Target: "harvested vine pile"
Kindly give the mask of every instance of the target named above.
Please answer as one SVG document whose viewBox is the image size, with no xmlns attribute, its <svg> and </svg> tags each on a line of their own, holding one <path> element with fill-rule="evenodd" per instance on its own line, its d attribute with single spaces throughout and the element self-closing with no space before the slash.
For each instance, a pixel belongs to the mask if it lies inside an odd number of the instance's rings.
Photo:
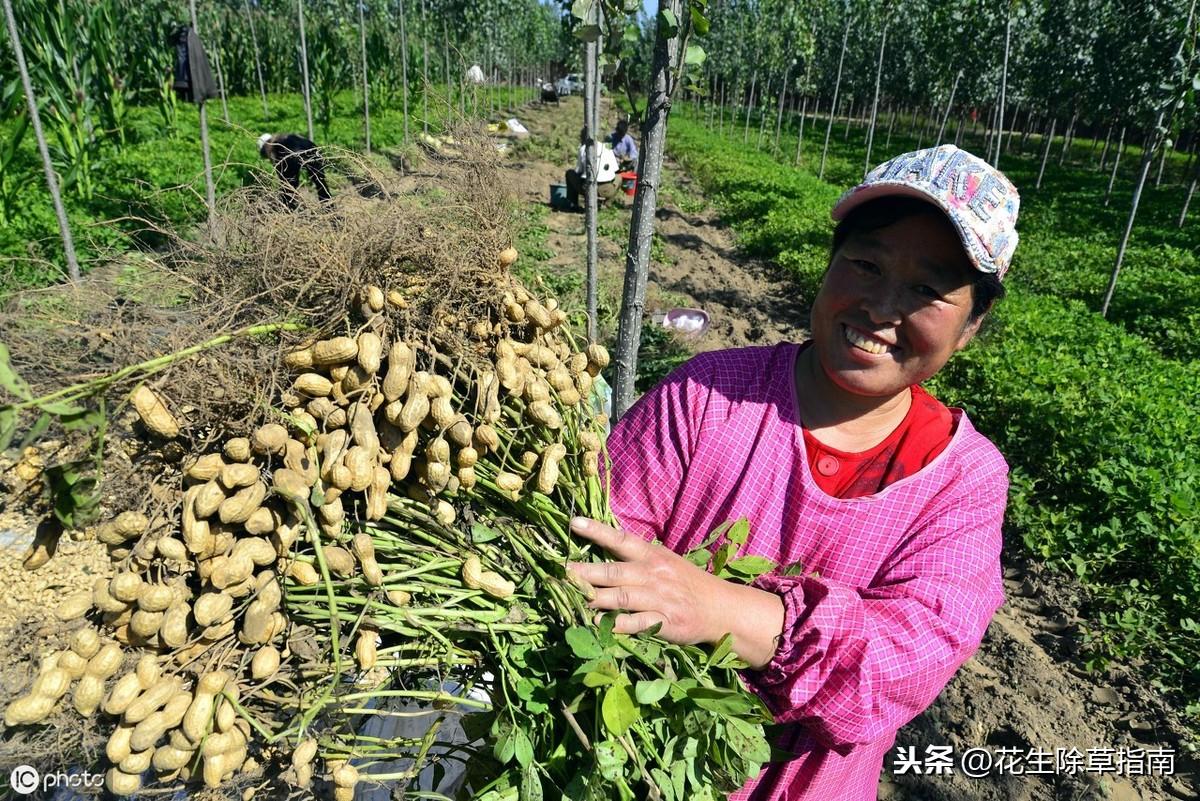
<svg viewBox="0 0 1200 801">
<path fill-rule="evenodd" d="M 94 733 L 108 788 L 118 795 L 176 787 L 227 797 L 313 795 L 350 799 L 359 785 L 380 782 L 406 789 L 428 764 L 462 766 L 456 797 L 490 799 L 720 798 L 742 785 L 768 758 L 765 706 L 740 685 L 728 638 L 714 649 L 672 645 L 653 635 L 614 635 L 611 615 L 597 620 L 586 604 L 591 589 L 567 577 L 567 561 L 597 559 L 567 531 L 574 514 L 613 522 L 602 477 L 605 421 L 595 411 L 593 384 L 609 362 L 604 348 L 575 339 L 568 312 L 512 279 L 507 210 L 486 151 L 460 136 L 465 153 L 415 189 L 285 213 L 259 192 L 236 197 L 219 220 L 220 244 L 183 246 L 156 269 L 162 280 L 136 298 L 64 295 L 51 306 L 68 327 L 62 344 L 54 348 L 38 299 L 17 299 L 4 316 L 9 351 L 0 351 L 0 445 L 26 440 L 6 485 L 10 498 L 42 503 L 48 521 L 24 564 L 34 570 L 51 559 L 61 533 L 105 543 L 114 574 L 61 599 L 56 612 L 64 627 L 47 638 L 25 688 L 5 702 L 2 754 L 26 756 L 64 730 Z M 376 738 L 361 733 L 371 716 L 398 714 L 430 721 L 418 738 Z M 447 715 L 459 715 L 474 741 L 455 748 L 434 748 Z M 74 734 L 75 759 L 88 759 L 88 737 Z M 45 436 L 56 437 L 56 450 L 38 449 Z"/>
</svg>

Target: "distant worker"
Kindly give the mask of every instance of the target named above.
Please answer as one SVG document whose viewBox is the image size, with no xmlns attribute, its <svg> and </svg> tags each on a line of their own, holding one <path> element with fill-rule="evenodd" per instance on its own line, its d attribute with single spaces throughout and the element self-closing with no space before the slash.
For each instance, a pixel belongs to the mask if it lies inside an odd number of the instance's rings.
<svg viewBox="0 0 1200 801">
<path fill-rule="evenodd" d="M 620 163 L 620 171 L 635 170 L 638 158 L 638 148 L 634 139 L 628 132 L 628 120 L 622 119 L 617 122 L 615 130 L 610 136 L 610 142 L 614 152 Z"/>
<path fill-rule="evenodd" d="M 617 196 L 618 189 L 617 174 L 619 170 L 618 160 L 611 147 L 607 142 L 596 142 L 597 171 L 597 193 L 600 200 L 610 200 Z M 569 206 L 574 211 L 582 211 L 578 200 L 579 196 L 585 189 L 588 178 L 587 162 L 588 164 L 586 129 L 582 129 L 580 137 L 580 145 L 575 169 L 566 170 L 565 179 Z"/>
<path fill-rule="evenodd" d="M 297 207 L 301 170 L 306 171 L 319 199 L 324 202 L 331 198 L 325 179 L 323 158 L 315 143 L 298 134 L 264 134 L 258 140 L 260 155 L 273 163 L 276 173 L 286 185 L 281 194 L 284 203 L 290 210 Z"/>
</svg>

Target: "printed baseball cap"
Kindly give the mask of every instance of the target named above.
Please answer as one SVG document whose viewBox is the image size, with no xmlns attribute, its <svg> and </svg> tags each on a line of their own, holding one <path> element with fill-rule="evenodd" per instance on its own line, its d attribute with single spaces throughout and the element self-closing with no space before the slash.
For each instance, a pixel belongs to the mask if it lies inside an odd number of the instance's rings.
<svg viewBox="0 0 1200 801">
<path fill-rule="evenodd" d="M 900 155 L 874 168 L 859 185 L 845 192 L 834 205 L 830 216 L 839 222 L 855 207 L 879 197 L 899 195 L 925 200 L 942 209 L 958 233 L 970 261 L 980 272 L 993 273 L 1002 280 L 1010 265 L 1019 239 L 1015 228 L 1020 200 L 1016 188 L 1004 174 L 976 156 L 953 145 L 941 145 Z"/>
</svg>

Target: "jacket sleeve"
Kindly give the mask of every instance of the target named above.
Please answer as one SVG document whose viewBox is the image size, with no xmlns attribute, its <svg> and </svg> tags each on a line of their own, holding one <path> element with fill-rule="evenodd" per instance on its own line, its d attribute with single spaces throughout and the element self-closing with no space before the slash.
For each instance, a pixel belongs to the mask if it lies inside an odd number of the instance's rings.
<svg viewBox="0 0 1200 801">
<path fill-rule="evenodd" d="M 781 595 L 785 609 L 784 627 L 774 659 L 760 671 L 745 673 L 747 681 L 771 707 L 778 722 L 803 724 L 823 745 L 842 751 L 853 745 L 873 742 L 897 730 L 931 704 L 959 667 L 977 650 L 990 619 L 1004 600 L 999 561 L 1002 522 L 1007 492 L 1007 474 L 1002 466 L 978 481 L 963 475 L 954 497 L 943 501 L 896 550 L 866 590 L 816 576 L 764 576 L 755 585 Z"/>
<path fill-rule="evenodd" d="M 648 539 L 663 540 L 695 446 L 704 403 L 708 394 L 707 381 L 699 380 L 706 371 L 706 356 L 700 355 L 682 365 L 630 407 L 613 428 L 607 440 L 607 448 L 611 461 L 610 505 L 623 529 Z"/>
</svg>

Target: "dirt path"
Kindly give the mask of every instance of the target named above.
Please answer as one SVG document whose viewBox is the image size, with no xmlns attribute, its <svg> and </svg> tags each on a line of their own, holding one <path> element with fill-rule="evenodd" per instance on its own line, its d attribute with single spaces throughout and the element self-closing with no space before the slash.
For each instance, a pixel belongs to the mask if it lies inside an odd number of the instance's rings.
<svg viewBox="0 0 1200 801">
<path fill-rule="evenodd" d="M 806 306 L 784 276 L 770 266 L 744 258 L 736 249 L 732 233 L 700 196 L 700 192 L 673 162 L 666 167 L 669 175 L 656 216 L 656 231 L 663 241 L 665 258 L 654 260 L 647 281 L 647 314 L 682 304 L 704 309 L 710 317 L 710 329 L 691 345 L 698 351 L 765 343 L 802 336 L 807 319 Z M 522 201 L 547 207 L 550 183 L 564 183 L 563 172 L 575 162 L 571 143 L 577 140 L 577 119 L 582 116 L 579 98 L 570 98 L 558 108 L 551 106 L 521 115 L 522 122 L 534 131 L 534 144 L 509 163 L 515 194 Z M 557 254 L 549 263 L 556 266 L 581 264 L 586 250 L 583 214 L 551 212 L 545 220 L 550 232 L 547 245 Z M 601 280 L 619 282 L 624 268 L 624 241 L 601 235 L 599 247 Z M 616 203 L 626 206 L 632 201 L 622 196 Z M 554 159 L 530 158 L 530 154 Z"/>
<path fill-rule="evenodd" d="M 950 747 L 952 773 L 902 771 L 891 755 L 878 798 L 890 801 L 1086 801 L 1093 799 L 1151 801 L 1200 798 L 1197 762 L 1181 745 L 1179 717 L 1162 703 L 1157 692 L 1124 666 L 1089 675 L 1077 655 L 1081 640 L 1078 611 L 1083 602 L 1078 589 L 1059 577 L 1019 562 L 1007 548 L 1005 578 L 1008 601 L 997 613 L 977 654 L 957 674 L 932 706 L 900 732 L 896 746 L 914 748 L 918 764 L 924 766 L 928 747 Z M 647 312 L 677 304 L 704 308 L 713 320 L 709 332 L 690 345 L 698 351 L 804 338 L 808 304 L 777 269 L 742 257 L 729 230 L 676 163 L 668 163 L 656 226 L 665 246 L 649 272 Z M 520 115 L 533 137 L 511 160 L 509 173 L 518 199 L 546 207 L 550 183 L 562 183 L 562 173 L 572 162 L 582 105 L 574 99 Z M 582 215 L 552 212 L 545 216 L 552 267 L 583 270 L 586 243 Z M 623 267 L 623 239 L 602 232 L 600 247 L 601 282 L 619 282 Z M 961 760 L 972 748 L 986 753 L 995 764 L 980 779 L 964 775 Z M 1065 750 L 1061 768 L 1056 763 L 1056 748 Z M 1071 749 L 1077 749 L 1083 762 L 1072 763 Z M 1172 774 L 1161 766 L 1169 759 Z"/>
</svg>

